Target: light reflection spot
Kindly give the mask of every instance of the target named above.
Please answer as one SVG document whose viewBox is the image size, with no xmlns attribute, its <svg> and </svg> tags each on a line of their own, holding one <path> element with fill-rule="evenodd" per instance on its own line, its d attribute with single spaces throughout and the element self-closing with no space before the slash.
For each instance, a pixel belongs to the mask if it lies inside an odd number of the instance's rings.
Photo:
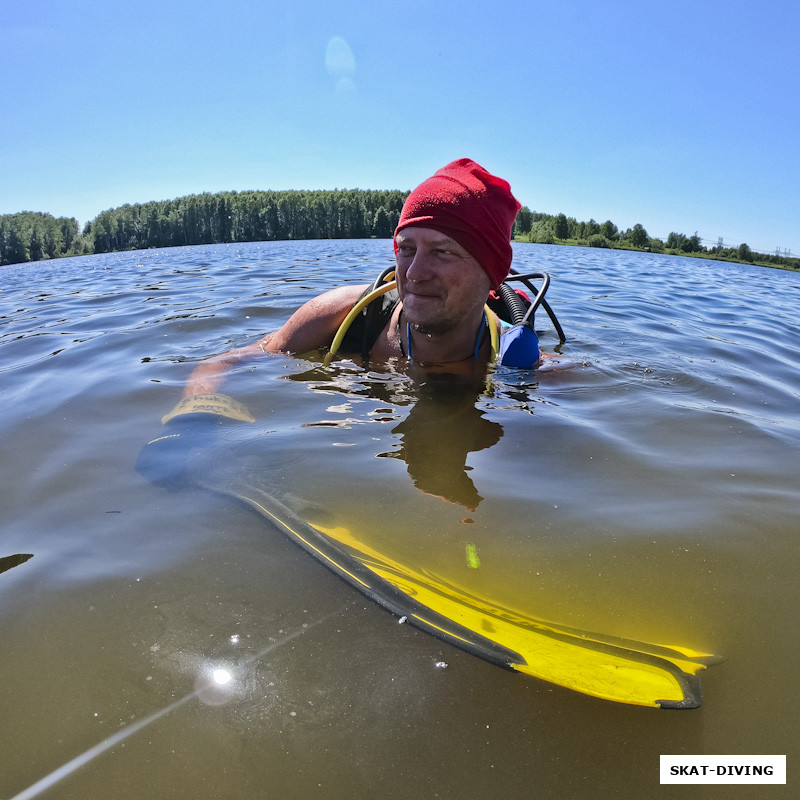
<svg viewBox="0 0 800 800">
<path fill-rule="evenodd" d="M 216 669 L 212 671 L 212 676 L 215 683 L 219 685 L 224 685 L 230 682 L 232 678 L 230 672 L 224 669 Z"/>
</svg>

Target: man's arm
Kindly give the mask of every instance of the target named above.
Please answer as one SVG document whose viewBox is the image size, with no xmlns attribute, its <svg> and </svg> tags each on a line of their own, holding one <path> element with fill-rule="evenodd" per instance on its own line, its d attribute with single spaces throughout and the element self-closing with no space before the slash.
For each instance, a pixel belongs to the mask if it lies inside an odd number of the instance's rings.
<svg viewBox="0 0 800 800">
<path fill-rule="evenodd" d="M 228 371 L 242 361 L 261 356 L 283 352 L 294 353 L 303 353 L 329 344 L 349 311 L 367 287 L 366 285 L 339 287 L 310 300 L 298 309 L 281 328 L 252 344 L 231 350 L 203 361 L 191 373 L 183 393 L 184 397 L 196 395 L 217 393 Z"/>
</svg>

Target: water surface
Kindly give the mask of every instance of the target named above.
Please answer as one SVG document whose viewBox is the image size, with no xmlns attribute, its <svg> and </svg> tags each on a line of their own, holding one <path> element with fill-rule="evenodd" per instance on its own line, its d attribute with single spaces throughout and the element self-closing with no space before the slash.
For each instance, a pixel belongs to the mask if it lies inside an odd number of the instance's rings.
<svg viewBox="0 0 800 800">
<path fill-rule="evenodd" d="M 314 522 L 344 524 L 399 557 L 436 564 L 441 573 L 499 601 L 561 624 L 713 652 L 726 659 L 703 674 L 704 705 L 694 712 L 667 712 L 616 705 L 500 670 L 402 624 L 357 594 L 240 503 L 194 487 L 174 492 L 149 484 L 133 470 L 137 454 L 178 398 L 191 366 L 207 355 L 252 341 L 279 325 L 305 299 L 342 282 L 366 282 L 390 262 L 390 243 L 325 241 L 180 248 L 44 262 L 0 269 L 1 558 L 31 553 L 0 571 L 1 670 L 0 797 L 12 797 L 103 741 L 109 746 L 48 790 L 52 797 L 485 797 L 490 795 L 607 798 L 651 795 L 729 797 L 725 787 L 658 788 L 658 754 L 787 754 L 790 773 L 799 749 L 795 673 L 800 651 L 797 633 L 798 402 L 800 275 L 775 270 L 655 255 L 516 244 L 515 267 L 552 273 L 549 297 L 569 338 L 561 353 L 574 367 L 526 375 L 497 369 L 479 393 L 461 385 L 434 385 L 400 368 L 278 357 L 241 366 L 224 387 L 258 418 L 247 430 L 232 429 L 218 458 L 197 462 L 200 470 L 248 466 L 278 495 Z M 215 668 L 235 677 L 213 691 L 195 691 Z M 544 314 L 538 316 L 544 348 L 558 344 Z M 765 797 L 783 789 L 737 789 L 739 796 Z M 479 570 L 469 564 L 467 546 L 480 556 Z"/>
</svg>

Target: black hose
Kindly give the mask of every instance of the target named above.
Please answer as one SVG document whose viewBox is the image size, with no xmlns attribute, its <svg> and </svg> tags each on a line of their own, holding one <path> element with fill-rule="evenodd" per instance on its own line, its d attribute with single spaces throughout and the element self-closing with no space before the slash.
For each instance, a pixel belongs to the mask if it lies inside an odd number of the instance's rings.
<svg viewBox="0 0 800 800">
<path fill-rule="evenodd" d="M 533 295 L 533 299 L 520 322 L 514 317 L 514 324 L 524 324 L 534 329 L 534 314 L 539 305 L 546 311 L 559 337 L 560 343 L 564 343 L 566 339 L 562 328 L 554 312 L 545 299 L 545 295 L 549 287 L 550 277 L 548 273 L 534 272 L 521 274 L 512 270 L 506 280 L 520 280 Z M 500 293 L 513 317 L 514 313 L 511 306 L 512 301 L 516 307 L 516 302 L 510 300 L 510 296 L 505 292 Z M 542 280 L 541 288 L 537 289 L 531 282 L 532 278 Z M 516 298 L 520 297 L 510 287 L 506 287 Z"/>
<path fill-rule="evenodd" d="M 509 286 L 505 282 L 498 287 L 498 293 L 505 304 L 511 316 L 512 325 L 527 324 L 531 327 L 530 323 L 526 322 L 526 317 L 529 306 L 525 302 L 522 297 Z"/>
<path fill-rule="evenodd" d="M 540 303 L 548 315 L 559 337 L 560 344 L 566 343 L 566 338 L 562 328 L 555 314 L 550 306 L 543 297 Z"/>
</svg>

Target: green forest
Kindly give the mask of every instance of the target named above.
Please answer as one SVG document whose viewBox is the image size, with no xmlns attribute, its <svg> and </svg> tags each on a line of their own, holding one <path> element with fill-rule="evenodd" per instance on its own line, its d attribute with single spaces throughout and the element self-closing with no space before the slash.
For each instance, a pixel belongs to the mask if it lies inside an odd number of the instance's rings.
<svg viewBox="0 0 800 800">
<path fill-rule="evenodd" d="M 705 247 L 697 233 L 690 236 L 672 231 L 664 241 L 651 237 L 640 223 L 622 232 L 610 219 L 601 224 L 592 219 L 587 222 L 580 222 L 564 214 L 552 215 L 533 212 L 523 205 L 515 223 L 515 238 L 519 241 L 609 248 L 641 250 L 676 255 L 699 257 L 800 270 L 800 258 L 785 255 L 754 252 L 745 242 L 735 247 L 717 246 Z"/>
<path fill-rule="evenodd" d="M 279 240 L 371 238 L 391 238 L 408 192 L 357 190 L 318 191 L 257 191 L 210 193 L 120 207 L 102 212 L 81 230 L 77 220 L 33 211 L 0 216 L 0 265 L 87 254 L 187 245 Z M 719 247 L 705 248 L 697 234 L 670 233 L 665 241 L 650 237 L 640 223 L 622 232 L 613 222 L 580 222 L 571 217 L 534 212 L 523 205 L 514 227 L 515 241 L 628 249 L 712 258 L 800 270 L 800 258 L 752 252 L 746 243 L 735 248 Z"/>
</svg>

